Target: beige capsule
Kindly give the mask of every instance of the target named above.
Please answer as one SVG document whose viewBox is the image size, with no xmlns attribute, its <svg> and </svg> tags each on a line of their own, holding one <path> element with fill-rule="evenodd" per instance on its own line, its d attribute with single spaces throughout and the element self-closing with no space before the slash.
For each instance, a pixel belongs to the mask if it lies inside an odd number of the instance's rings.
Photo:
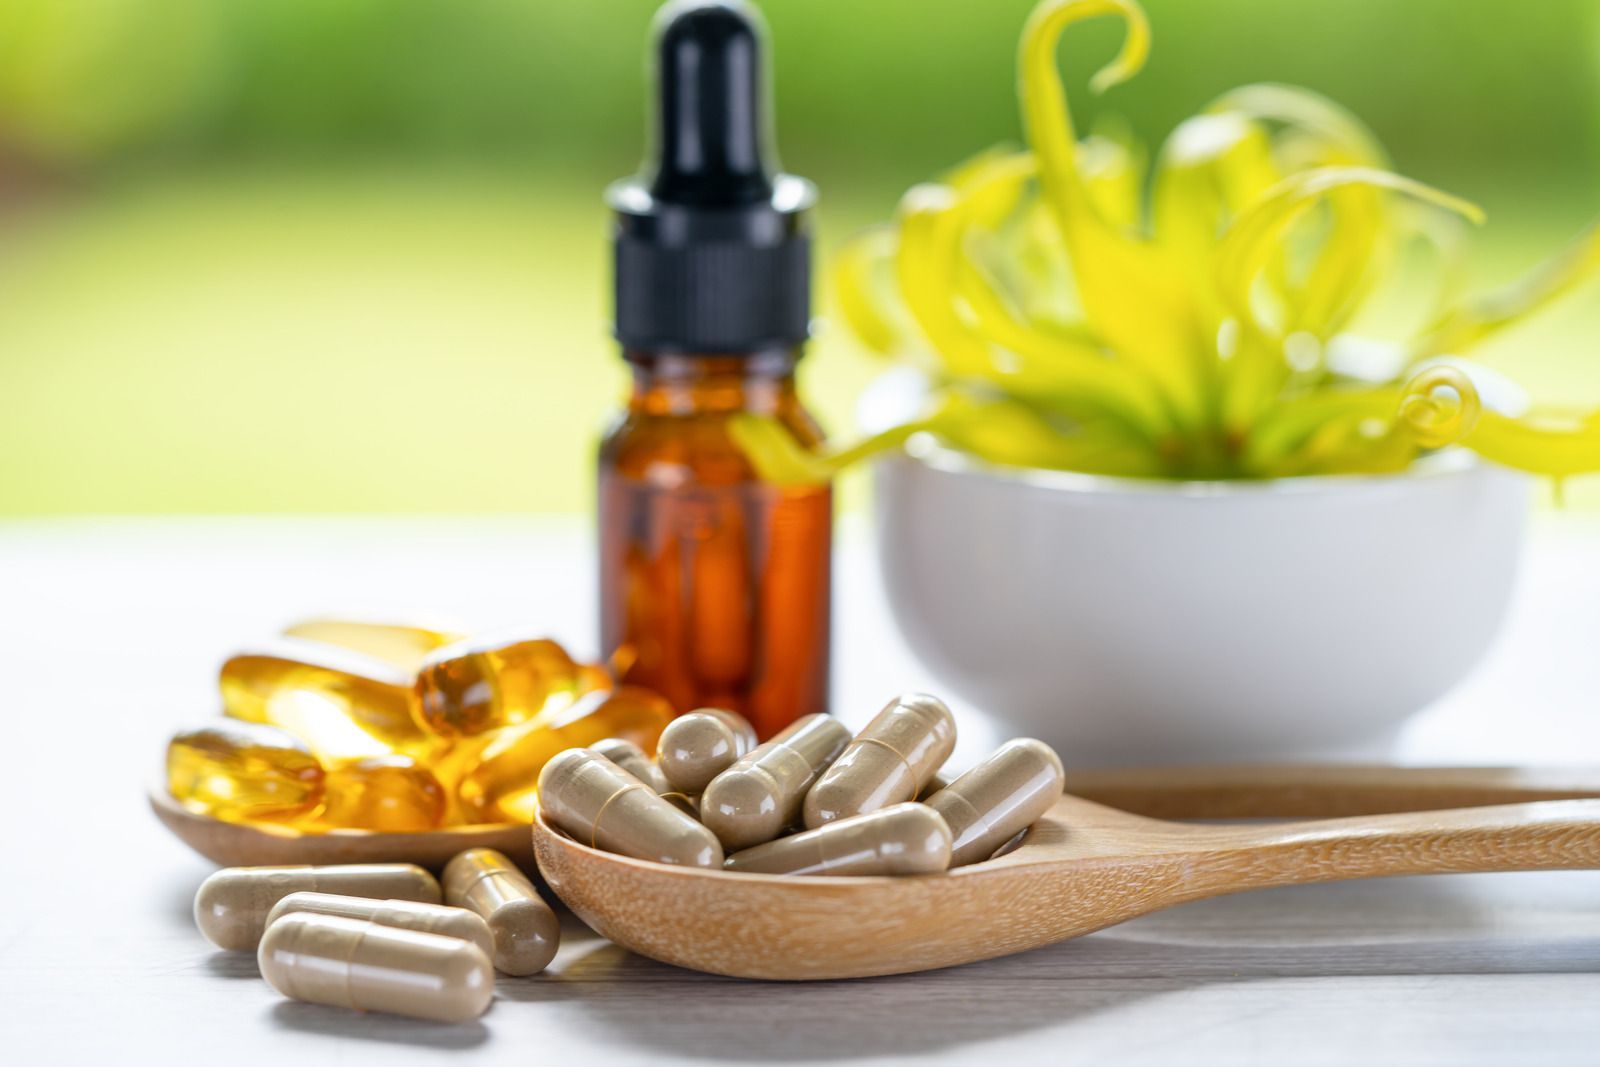
<svg viewBox="0 0 1600 1067">
<path fill-rule="evenodd" d="M 728 871 L 796 875 L 909 875 L 942 872 L 950 865 L 952 838 L 948 826 L 938 814 L 922 804 L 906 802 L 826 824 L 819 828 L 765 843 L 731 855 L 724 866 Z"/>
<path fill-rule="evenodd" d="M 894 698 L 861 731 L 806 795 L 803 811 L 805 825 L 812 830 L 832 821 L 915 800 L 925 785 L 948 758 L 956 742 L 956 724 L 950 709 L 938 698 L 922 693 L 907 693 Z"/>
<path fill-rule="evenodd" d="M 953 868 L 988 859 L 1005 843 L 1044 814 L 1063 793 L 1064 771 L 1058 755 L 1045 743 L 1032 739 L 1017 739 L 1006 743 L 976 766 L 924 802 L 943 817 L 953 832 Z"/>
<path fill-rule="evenodd" d="M 471 941 L 487 955 L 494 954 L 494 938 L 484 918 L 465 908 L 398 900 L 383 900 L 313 892 L 296 892 L 282 899 L 269 911 L 266 922 L 267 928 L 285 915 L 296 913 L 331 915 L 373 922 L 379 925 L 414 930 Z"/>
<path fill-rule="evenodd" d="M 637 778 L 658 795 L 673 791 L 655 762 L 651 761 L 637 744 L 622 738 L 607 738 L 590 746 L 591 750 L 601 755 Z"/>
<path fill-rule="evenodd" d="M 713 778 L 757 746 L 757 736 L 751 724 L 736 712 L 715 708 L 701 708 L 674 719 L 662 733 L 658 747 L 658 760 L 660 769 L 673 790 L 690 796 L 700 794 Z"/>
<path fill-rule="evenodd" d="M 541 973 L 555 956 L 560 944 L 560 921 L 523 872 L 507 857 L 496 850 L 477 848 L 459 853 L 445 866 L 442 879 L 446 902 L 454 907 L 468 909 L 485 921 L 494 941 L 490 954 L 495 968 L 513 977 Z"/>
<path fill-rule="evenodd" d="M 295 892 L 312 892 L 381 899 L 405 900 L 439 905 L 442 898 L 439 883 L 423 868 L 409 864 L 363 864 L 324 866 L 237 867 L 216 871 L 201 884 L 194 901 L 194 918 L 201 933 L 218 948 L 235 951 L 255 950 L 266 926 L 268 913 L 283 898 Z"/>
<path fill-rule="evenodd" d="M 771 840 L 798 821 L 806 792 L 852 739 L 849 730 L 839 721 L 825 714 L 813 714 L 800 719 L 774 737 L 745 755 L 709 783 L 701 797 L 701 819 L 729 851 L 747 848 Z"/>
<path fill-rule="evenodd" d="M 474 942 L 339 916 L 298 912 L 282 917 L 268 928 L 259 946 L 258 961 L 263 978 L 277 991 L 294 999 L 361 1010 L 380 1011 L 449 1023 L 468 1021 L 484 1013 L 493 996 L 493 972 L 488 958 Z"/>
<path fill-rule="evenodd" d="M 698 820 L 700 815 L 700 798 L 676 791 L 669 791 L 659 794 L 662 798 L 690 817 Z"/>
<path fill-rule="evenodd" d="M 541 815 L 549 822 L 585 844 L 635 858 L 670 864 L 704 867 L 721 867 L 724 852 L 711 832 L 634 777 L 590 749 L 567 749 L 546 764 L 540 775 L 538 790 Z"/>
<path fill-rule="evenodd" d="M 951 775 L 941 772 L 935 774 L 924 787 L 917 798 L 920 801 L 924 801 L 933 794 L 949 786 L 954 779 Z"/>
</svg>

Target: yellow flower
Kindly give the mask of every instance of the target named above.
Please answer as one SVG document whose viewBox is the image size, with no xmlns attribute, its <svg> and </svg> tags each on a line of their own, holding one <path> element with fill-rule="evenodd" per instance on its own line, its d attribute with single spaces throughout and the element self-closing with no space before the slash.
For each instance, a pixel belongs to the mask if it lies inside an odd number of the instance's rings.
<svg viewBox="0 0 1600 1067">
<path fill-rule="evenodd" d="M 1457 255 L 1463 223 L 1482 221 L 1476 206 L 1393 173 L 1377 140 L 1355 117 L 1317 94 L 1287 86 L 1257 84 L 1226 94 L 1177 127 L 1155 158 L 1148 198 L 1141 152 L 1125 138 L 1103 133 L 1078 137 L 1055 59 L 1062 32 L 1080 19 L 1108 15 L 1123 19 L 1127 32 L 1119 55 L 1089 82 L 1097 93 L 1137 74 L 1149 50 L 1149 23 L 1135 0 L 1044 0 L 1024 27 L 1019 52 L 1019 94 L 1028 150 L 992 150 L 905 194 L 895 223 L 857 237 L 838 257 L 834 277 L 840 313 L 860 340 L 880 356 L 921 366 L 937 387 L 926 416 L 829 455 L 810 455 L 757 415 L 740 417 L 734 433 L 768 478 L 813 481 L 922 432 L 989 462 L 1123 475 L 1176 478 L 1261 478 L 1300 474 L 1402 470 L 1423 451 L 1458 443 L 1497 463 L 1557 476 L 1600 470 L 1600 415 L 1563 419 L 1539 411 L 1518 418 L 1485 409 L 1458 357 L 1474 343 L 1533 312 L 1600 269 L 1600 224 L 1517 284 L 1440 311 L 1413 338 L 1380 341 L 1355 335 L 1350 327 L 1366 298 L 1385 287 L 1403 243 L 1421 238 Z"/>
</svg>

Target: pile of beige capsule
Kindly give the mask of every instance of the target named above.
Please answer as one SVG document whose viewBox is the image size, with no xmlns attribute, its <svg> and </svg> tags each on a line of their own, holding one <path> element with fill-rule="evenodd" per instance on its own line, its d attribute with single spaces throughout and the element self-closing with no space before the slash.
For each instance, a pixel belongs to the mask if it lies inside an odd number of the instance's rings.
<svg viewBox="0 0 1600 1067">
<path fill-rule="evenodd" d="M 1032 739 L 1013 740 L 952 782 L 938 777 L 956 742 L 956 724 L 948 706 L 933 696 L 912 693 L 896 697 L 855 736 L 835 718 L 818 714 L 802 718 L 761 746 L 747 722 L 731 712 L 706 708 L 675 719 L 663 730 L 654 763 L 636 746 L 619 739 L 565 751 L 546 763 L 539 778 L 539 808 L 543 821 L 585 844 L 638 859 L 751 873 L 795 875 L 892 875 L 933 873 L 989 858 L 1040 817 L 1063 792 L 1063 765 L 1049 746 Z"/>
<path fill-rule="evenodd" d="M 628 739 L 610 738 L 561 752 L 546 763 L 538 781 L 542 820 L 584 844 L 643 860 L 764 875 L 907 875 L 936 873 L 989 858 L 1007 848 L 1062 795 L 1061 761 L 1049 747 L 1032 739 L 1012 740 L 951 782 L 938 773 L 956 745 L 955 721 L 946 704 L 926 694 L 904 694 L 891 701 L 857 736 L 828 715 L 807 715 L 762 745 L 741 715 L 704 708 L 673 720 L 662 733 L 656 760 Z M 359 1010 L 383 1011 L 443 1022 L 464 1022 L 481 1014 L 493 999 L 494 971 L 523 976 L 544 970 L 560 946 L 560 922 L 526 875 L 501 853 L 478 848 L 461 853 L 444 866 L 442 880 L 413 864 L 232 868 L 216 872 L 201 885 L 193 907 L 200 931 L 220 949 L 257 952 L 261 974 L 274 989 L 291 998 Z"/>
</svg>

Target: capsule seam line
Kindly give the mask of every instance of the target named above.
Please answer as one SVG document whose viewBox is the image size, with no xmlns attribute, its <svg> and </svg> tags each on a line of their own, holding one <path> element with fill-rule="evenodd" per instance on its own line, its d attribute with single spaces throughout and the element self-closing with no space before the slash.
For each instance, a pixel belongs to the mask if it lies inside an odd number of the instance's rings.
<svg viewBox="0 0 1600 1067">
<path fill-rule="evenodd" d="M 591 839 L 588 845 L 592 848 L 598 848 L 597 837 L 600 826 L 605 810 L 620 796 L 636 788 L 644 788 L 641 786 L 622 786 L 603 802 L 597 811 L 591 824 Z"/>
<path fill-rule="evenodd" d="M 905 756 L 896 748 L 884 741 L 870 737 L 857 738 L 857 743 L 875 745 L 892 753 L 910 773 L 913 770 Z"/>
<path fill-rule="evenodd" d="M 371 920 L 367 920 L 363 927 L 360 936 L 354 939 L 346 956 L 342 961 L 344 965 L 342 979 L 343 989 L 346 1006 L 354 1010 L 364 1010 L 357 1002 L 351 987 L 353 971 L 353 960 L 371 929 L 375 925 Z"/>
</svg>

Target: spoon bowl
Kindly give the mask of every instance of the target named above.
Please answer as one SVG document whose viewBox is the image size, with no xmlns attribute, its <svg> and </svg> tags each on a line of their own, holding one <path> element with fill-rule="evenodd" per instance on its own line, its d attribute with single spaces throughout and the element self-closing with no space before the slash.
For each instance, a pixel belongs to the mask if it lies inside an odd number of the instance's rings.
<svg viewBox="0 0 1600 1067">
<path fill-rule="evenodd" d="M 1258 888 L 1391 875 L 1600 867 L 1600 800 L 1571 800 L 1272 824 L 1194 825 L 1145 818 L 1066 794 L 1029 830 L 1019 846 L 993 859 L 942 874 L 898 878 L 770 876 L 664 865 L 607 853 L 572 840 L 536 817 L 532 839 L 539 869 L 552 890 L 588 925 L 624 947 L 667 963 L 728 976 L 784 980 L 849 978 L 922 971 L 1006 955 L 1083 935 L 1175 904 Z"/>
<path fill-rule="evenodd" d="M 396 833 L 342 829 L 313 834 L 267 824 L 242 824 L 223 821 L 189 811 L 163 789 L 150 788 L 147 801 L 157 818 L 177 837 L 202 856 L 222 866 L 319 865 L 407 861 L 436 871 L 459 852 L 478 847 L 499 850 L 526 870 L 533 871 L 533 858 L 526 825 L 510 823 L 475 825 L 421 832 Z"/>
</svg>

